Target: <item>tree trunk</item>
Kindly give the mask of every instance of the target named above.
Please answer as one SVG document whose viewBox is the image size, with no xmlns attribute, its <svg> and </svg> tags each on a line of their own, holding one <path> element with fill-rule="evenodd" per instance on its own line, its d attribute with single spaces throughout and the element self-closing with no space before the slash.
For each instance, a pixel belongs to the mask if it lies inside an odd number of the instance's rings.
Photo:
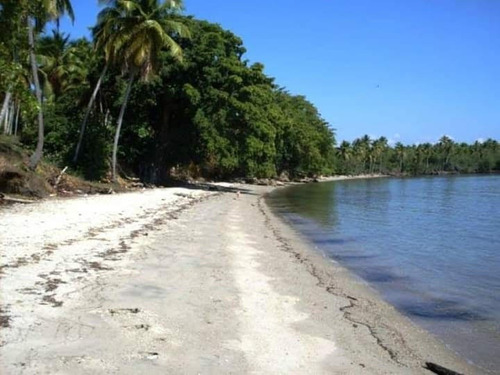
<svg viewBox="0 0 500 375">
<path fill-rule="evenodd" d="M 12 94 L 9 90 L 5 95 L 5 96 L 1 111 L 0 112 L 0 124 L 2 124 L 6 116 L 6 113 L 8 109 L 12 95 Z"/>
<path fill-rule="evenodd" d="M 124 98 L 119 116 L 115 135 L 114 142 L 112 160 L 112 178 L 115 183 L 117 179 L 116 171 L 117 157 L 118 140 L 119 142 L 120 133 L 124 116 L 127 104 L 135 76 L 135 72 L 132 72 L 129 81 Z"/>
<path fill-rule="evenodd" d="M 445 163 L 443 167 L 443 171 L 445 171 L 446 165 L 447 167 L 450 161 L 450 153 L 447 153 L 445 160 Z"/>
<path fill-rule="evenodd" d="M 97 83 L 87 107 L 84 119 L 82 123 L 78 141 L 73 161 L 74 165 L 77 162 L 83 139 L 89 117 L 100 87 L 108 69 L 108 65 L 106 64 Z"/>
<path fill-rule="evenodd" d="M 21 107 L 21 103 L 19 102 L 17 107 L 17 111 L 14 126 L 14 135 L 17 135 L 18 129 L 19 120 Z"/>
<path fill-rule="evenodd" d="M 163 184 L 168 180 L 169 174 L 167 167 L 168 156 L 167 151 L 169 143 L 170 129 L 176 110 L 176 106 L 167 96 L 162 99 L 160 118 L 154 129 L 155 133 L 155 152 L 153 166 L 153 175 L 148 177 L 153 184 Z"/>
<path fill-rule="evenodd" d="M 105 128 L 107 128 L 109 124 L 112 120 L 110 119 L 111 117 L 109 109 L 106 112 L 104 119 L 104 124 Z"/>
<path fill-rule="evenodd" d="M 11 105 L 9 104 L 7 108 L 6 114 L 4 115 L 4 119 L 2 123 L 0 123 L 0 126 L 3 125 L 3 132 L 4 134 L 8 134 L 8 129 L 9 119 L 11 111 Z"/>
<path fill-rule="evenodd" d="M 7 118 L 7 133 L 8 135 L 12 135 L 13 133 L 13 127 L 14 117 L 16 109 L 14 101 L 13 103 L 12 101 L 9 112 L 9 116 Z"/>
<path fill-rule="evenodd" d="M 38 68 L 36 60 L 35 49 L 34 31 L 34 27 L 31 18 L 27 16 L 28 30 L 29 44 L 31 65 L 33 77 L 33 81 L 35 88 L 35 92 L 39 107 L 38 112 L 38 139 L 36 149 L 34 154 L 30 157 L 29 167 L 34 170 L 37 166 L 41 159 L 43 154 L 44 136 L 44 121 L 42 105 L 42 96 L 38 74 Z"/>
</svg>

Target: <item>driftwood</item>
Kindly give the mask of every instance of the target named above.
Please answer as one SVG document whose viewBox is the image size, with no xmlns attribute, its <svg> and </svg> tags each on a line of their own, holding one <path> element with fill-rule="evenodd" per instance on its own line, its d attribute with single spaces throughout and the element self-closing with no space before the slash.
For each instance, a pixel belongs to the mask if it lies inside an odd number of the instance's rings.
<svg viewBox="0 0 500 375">
<path fill-rule="evenodd" d="M 432 372 L 439 375 L 463 375 L 459 373 L 436 364 L 431 362 L 426 362 L 426 366 L 425 367 Z"/>
<path fill-rule="evenodd" d="M 4 195 L 5 194 L 0 193 L 0 203 L 17 203 L 28 204 L 37 202 L 33 200 L 28 200 L 16 198 L 9 197 Z"/>
<path fill-rule="evenodd" d="M 57 178 L 54 185 L 54 189 L 55 187 L 56 189 L 59 184 L 65 172 L 67 171 L 68 167 L 67 165 L 61 172 Z"/>
</svg>

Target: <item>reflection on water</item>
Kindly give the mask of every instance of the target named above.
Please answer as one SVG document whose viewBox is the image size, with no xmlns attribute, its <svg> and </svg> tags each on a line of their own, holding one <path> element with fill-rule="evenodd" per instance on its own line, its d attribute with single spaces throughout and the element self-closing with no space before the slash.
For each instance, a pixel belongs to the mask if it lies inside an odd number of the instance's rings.
<svg viewBox="0 0 500 375">
<path fill-rule="evenodd" d="M 399 304 L 402 310 L 413 316 L 421 318 L 430 319 L 460 320 L 471 321 L 480 321 L 487 320 L 485 316 L 478 312 L 464 308 L 463 304 L 455 301 L 445 300 L 431 300 L 427 301 L 414 303 Z"/>
<path fill-rule="evenodd" d="M 302 216 L 313 220 L 323 227 L 331 227 L 337 225 L 337 211 L 330 208 L 336 206 L 335 200 L 337 195 L 336 193 L 337 185 L 321 184 L 310 185 L 315 187 L 311 190 L 305 189 L 284 189 L 281 193 L 280 200 L 276 200 L 273 204 L 279 209 L 281 204 L 285 210 L 289 210 L 290 213 L 296 213 Z M 300 221 L 300 218 L 295 219 Z"/>
<path fill-rule="evenodd" d="M 492 369 L 500 369 L 500 358 L 492 353 L 500 353 L 500 237 L 500 176 L 454 176 L 426 178 L 354 180 L 296 186 L 276 191 L 268 200 L 273 209 L 311 239 L 324 253 L 345 265 L 379 290 L 385 298 L 418 323 L 435 333 L 464 356 L 485 367 Z"/>
</svg>

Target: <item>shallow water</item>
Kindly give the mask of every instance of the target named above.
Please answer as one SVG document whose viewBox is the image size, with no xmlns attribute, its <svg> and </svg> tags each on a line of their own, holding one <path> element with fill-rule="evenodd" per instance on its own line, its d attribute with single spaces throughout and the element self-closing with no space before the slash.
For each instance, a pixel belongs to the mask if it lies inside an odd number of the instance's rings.
<svg viewBox="0 0 500 375">
<path fill-rule="evenodd" d="M 450 347 L 476 365 L 495 371 L 500 370 L 500 176 L 453 176 L 404 179 L 382 179 L 352 180 L 295 186 L 275 191 L 267 200 L 271 207 L 315 243 L 320 251 L 346 266 L 382 293 L 383 297 L 416 322 L 436 335 Z"/>
</svg>

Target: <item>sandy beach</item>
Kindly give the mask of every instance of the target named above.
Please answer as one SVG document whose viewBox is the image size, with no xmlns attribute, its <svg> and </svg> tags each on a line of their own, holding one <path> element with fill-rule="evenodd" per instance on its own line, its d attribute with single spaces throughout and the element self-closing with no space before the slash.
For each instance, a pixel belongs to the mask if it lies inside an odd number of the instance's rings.
<svg viewBox="0 0 500 375">
<path fill-rule="evenodd" d="M 417 327 L 341 266 L 322 257 L 314 248 L 271 212 L 265 203 L 264 196 L 272 187 L 226 184 L 221 191 L 182 188 L 158 189 L 115 195 L 49 200 L 29 205 L 0 207 L 0 374 L 378 374 L 432 374 L 424 367 L 426 362 L 432 362 L 465 374 L 480 374 L 479 370 L 470 366 L 426 332 Z"/>
</svg>

